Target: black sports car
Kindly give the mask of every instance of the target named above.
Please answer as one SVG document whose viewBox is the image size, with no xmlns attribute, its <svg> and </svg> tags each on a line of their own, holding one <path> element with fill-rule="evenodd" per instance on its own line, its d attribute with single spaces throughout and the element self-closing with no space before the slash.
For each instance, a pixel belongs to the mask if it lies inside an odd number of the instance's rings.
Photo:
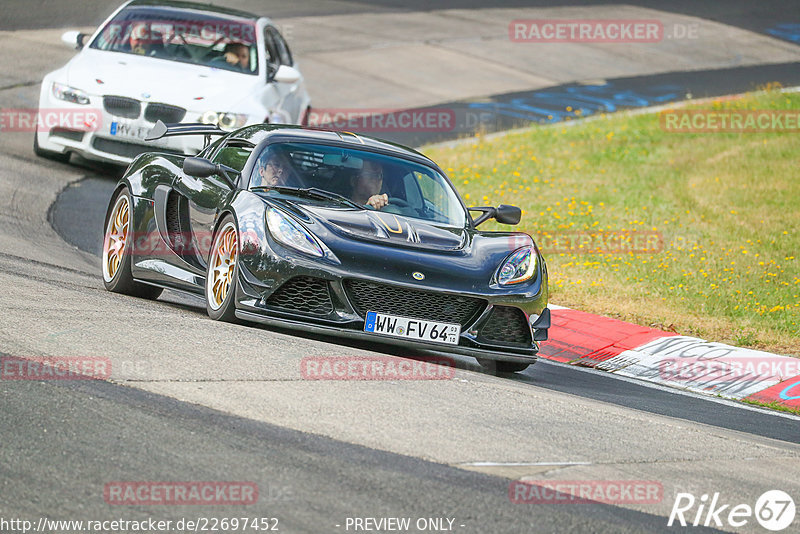
<svg viewBox="0 0 800 534">
<path fill-rule="evenodd" d="M 512 206 L 467 208 L 444 173 L 434 162 L 412 149 L 351 133 L 262 124 L 246 127 L 228 134 L 206 124 L 165 124 L 158 122 L 149 139 L 178 135 L 221 136 L 195 157 L 156 153 L 144 153 L 133 161 L 118 184 L 107 211 L 102 262 L 104 282 L 107 290 L 155 299 L 165 287 L 204 295 L 209 316 L 220 321 L 248 321 L 474 356 L 485 366 L 504 372 L 521 371 L 536 360 L 538 341 L 545 340 L 550 323 L 546 265 L 530 235 L 516 232 L 481 232 L 476 226 L 491 218 L 506 224 L 518 224 L 521 210 Z M 473 220 L 470 209 L 481 214 Z"/>
</svg>

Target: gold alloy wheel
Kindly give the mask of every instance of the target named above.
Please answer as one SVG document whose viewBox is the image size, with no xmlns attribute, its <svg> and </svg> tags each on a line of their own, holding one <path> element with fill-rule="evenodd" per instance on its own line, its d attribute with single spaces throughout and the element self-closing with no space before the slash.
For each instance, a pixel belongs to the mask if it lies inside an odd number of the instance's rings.
<svg viewBox="0 0 800 534">
<path fill-rule="evenodd" d="M 231 287 L 238 254 L 238 243 L 236 227 L 233 222 L 228 222 L 222 228 L 215 239 L 210 264 L 209 274 L 206 283 L 206 297 L 211 308 L 217 311 L 222 305 Z"/>
<path fill-rule="evenodd" d="M 130 209 L 130 204 L 128 198 L 125 194 L 120 194 L 110 215 L 105 235 L 102 261 L 103 263 L 103 274 L 105 282 L 111 282 L 120 269 L 126 246 L 129 231 Z"/>
</svg>

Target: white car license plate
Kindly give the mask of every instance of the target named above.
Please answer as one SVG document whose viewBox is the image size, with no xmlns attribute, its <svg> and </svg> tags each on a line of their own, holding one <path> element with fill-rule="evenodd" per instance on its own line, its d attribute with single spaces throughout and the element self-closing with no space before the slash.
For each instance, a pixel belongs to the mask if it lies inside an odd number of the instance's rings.
<svg viewBox="0 0 800 534">
<path fill-rule="evenodd" d="M 113 136 L 121 137 L 129 139 L 134 139 L 143 141 L 147 136 L 151 128 L 146 126 L 142 126 L 122 121 L 112 121 L 109 128 L 109 133 Z"/>
<path fill-rule="evenodd" d="M 458 344 L 461 328 L 459 324 L 446 323 L 388 315 L 371 311 L 367 313 L 364 331 L 397 337 L 448 344 Z"/>
</svg>

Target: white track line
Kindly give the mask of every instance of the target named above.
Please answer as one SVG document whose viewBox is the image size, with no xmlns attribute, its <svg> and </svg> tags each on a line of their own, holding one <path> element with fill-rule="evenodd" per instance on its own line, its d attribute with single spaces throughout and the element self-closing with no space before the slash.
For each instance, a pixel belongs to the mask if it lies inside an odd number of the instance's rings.
<svg viewBox="0 0 800 534">
<path fill-rule="evenodd" d="M 592 465 L 592 462 L 578 461 L 580 462 L 487 462 L 472 462 L 455 464 L 461 466 L 486 467 L 514 467 L 521 466 L 519 467 L 540 466 L 575 466 Z"/>
</svg>

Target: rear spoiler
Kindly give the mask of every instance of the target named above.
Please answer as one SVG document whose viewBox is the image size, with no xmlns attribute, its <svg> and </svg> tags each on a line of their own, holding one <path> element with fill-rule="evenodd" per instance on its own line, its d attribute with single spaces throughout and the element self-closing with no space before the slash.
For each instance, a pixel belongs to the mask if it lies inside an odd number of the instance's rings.
<svg viewBox="0 0 800 534">
<path fill-rule="evenodd" d="M 212 135 L 224 135 L 227 133 L 215 125 L 200 123 L 176 123 L 166 124 L 162 121 L 158 120 L 144 141 L 152 141 L 166 137 L 186 135 L 205 135 L 205 142 L 204 146 L 208 146 Z"/>
</svg>

